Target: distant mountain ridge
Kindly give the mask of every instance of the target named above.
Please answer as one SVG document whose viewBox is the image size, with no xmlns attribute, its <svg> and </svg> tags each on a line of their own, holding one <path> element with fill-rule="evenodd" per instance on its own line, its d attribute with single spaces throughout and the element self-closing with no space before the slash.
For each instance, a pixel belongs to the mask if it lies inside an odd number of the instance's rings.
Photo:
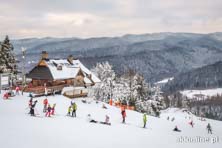
<svg viewBox="0 0 222 148">
<path fill-rule="evenodd" d="M 211 65 L 208 65 L 200 68 L 194 69 L 190 71 L 183 73 L 180 74 L 174 77 L 174 79 L 166 84 L 166 86 L 162 89 L 166 92 L 170 92 L 170 93 L 178 91 L 178 90 L 199 89 L 217 88 L 222 87 L 222 60 Z"/>
<path fill-rule="evenodd" d="M 146 80 L 154 82 L 166 77 L 171 77 L 176 75 L 181 72 L 186 72 L 192 69 L 215 63 L 221 59 L 222 59 L 222 33 L 216 33 L 205 34 L 183 33 L 159 33 L 135 35 L 126 35 L 119 37 L 105 37 L 84 39 L 76 38 L 38 38 L 15 40 L 12 41 L 15 48 L 15 52 L 19 60 L 22 46 L 27 47 L 27 61 L 38 61 L 41 51 L 45 50 L 45 51 L 49 52 L 49 56 L 59 58 L 63 58 L 71 54 L 78 58 L 90 68 L 98 62 L 108 61 L 113 65 L 115 70 L 120 74 L 129 68 L 134 69 L 145 76 Z M 34 65 L 27 65 L 28 70 L 29 68 Z"/>
</svg>

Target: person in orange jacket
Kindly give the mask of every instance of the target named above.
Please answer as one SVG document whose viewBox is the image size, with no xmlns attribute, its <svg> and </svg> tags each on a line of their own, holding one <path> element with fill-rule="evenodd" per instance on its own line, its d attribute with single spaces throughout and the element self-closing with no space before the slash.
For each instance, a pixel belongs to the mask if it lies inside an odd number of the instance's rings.
<svg viewBox="0 0 222 148">
<path fill-rule="evenodd" d="M 109 103 L 112 107 L 113 100 L 111 99 L 110 98 Z"/>
<path fill-rule="evenodd" d="M 122 116 L 122 120 L 123 118 L 122 123 L 125 123 L 126 114 L 125 107 L 123 107 L 121 112 Z"/>
</svg>

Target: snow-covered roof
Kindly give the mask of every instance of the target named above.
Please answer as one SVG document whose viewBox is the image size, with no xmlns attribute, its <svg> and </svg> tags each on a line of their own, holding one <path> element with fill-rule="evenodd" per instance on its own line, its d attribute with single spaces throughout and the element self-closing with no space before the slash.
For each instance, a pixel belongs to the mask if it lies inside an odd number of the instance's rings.
<svg viewBox="0 0 222 148">
<path fill-rule="evenodd" d="M 95 83 L 99 83 L 101 82 L 99 78 L 96 76 L 87 68 L 77 59 L 78 60 L 73 60 L 73 61 L 72 65 L 67 59 L 50 59 L 45 61 L 53 77 L 53 79 L 66 79 L 76 77 L 76 76 L 80 70 L 81 70 L 86 77 L 84 79 L 85 83 L 88 83 L 86 84 L 92 83 L 92 80 Z M 61 66 L 61 68 L 59 71 L 58 66 Z"/>
<path fill-rule="evenodd" d="M 101 82 L 99 78 L 96 76 L 87 68 L 78 60 L 73 60 L 73 65 L 80 68 L 85 74 L 90 75 L 91 75 L 91 78 L 94 83 L 100 83 Z"/>
<path fill-rule="evenodd" d="M 80 70 L 80 68 L 78 67 L 71 66 L 71 64 L 69 64 L 67 60 L 50 60 L 45 62 L 47 63 L 47 64 L 50 71 L 52 75 L 55 80 L 58 79 L 66 79 L 76 77 L 78 73 Z M 60 70 L 57 69 L 57 65 L 62 67 L 62 69 Z"/>
</svg>

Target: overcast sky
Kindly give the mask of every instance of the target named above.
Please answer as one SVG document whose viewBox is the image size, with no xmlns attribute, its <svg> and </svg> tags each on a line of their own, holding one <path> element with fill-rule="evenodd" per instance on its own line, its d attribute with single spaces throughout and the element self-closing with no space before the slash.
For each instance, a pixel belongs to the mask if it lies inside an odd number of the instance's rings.
<svg viewBox="0 0 222 148">
<path fill-rule="evenodd" d="M 84 38 L 106 36 L 119 36 L 125 34 L 135 34 L 161 32 L 188 32 L 201 33 L 218 32 L 222 31 L 222 0 L 0 0 L 0 36 L 1 40 L 7 33 L 12 38 L 45 37 L 80 37 Z"/>
</svg>

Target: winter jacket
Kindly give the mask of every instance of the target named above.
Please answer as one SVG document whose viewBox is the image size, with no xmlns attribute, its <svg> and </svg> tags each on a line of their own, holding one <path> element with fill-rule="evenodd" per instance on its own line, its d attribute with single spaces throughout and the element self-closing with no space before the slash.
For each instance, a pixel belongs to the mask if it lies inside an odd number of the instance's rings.
<svg viewBox="0 0 222 148">
<path fill-rule="evenodd" d="M 76 103 L 73 103 L 73 107 L 72 105 L 73 110 L 77 111 L 75 110 L 77 110 L 77 106 Z"/>
<path fill-rule="evenodd" d="M 145 113 L 143 116 L 143 122 L 147 122 L 147 117 Z"/>
<path fill-rule="evenodd" d="M 46 99 L 44 99 L 43 104 L 46 105 L 48 104 L 48 100 Z"/>
<path fill-rule="evenodd" d="M 126 115 L 126 111 L 124 109 L 122 112 L 122 115 L 125 119 Z"/>
<path fill-rule="evenodd" d="M 47 109 L 49 113 L 50 111 L 51 113 L 51 109 L 52 109 L 49 105 Z"/>
<path fill-rule="evenodd" d="M 68 112 L 70 113 L 72 108 L 70 105 L 68 108 Z"/>
</svg>

